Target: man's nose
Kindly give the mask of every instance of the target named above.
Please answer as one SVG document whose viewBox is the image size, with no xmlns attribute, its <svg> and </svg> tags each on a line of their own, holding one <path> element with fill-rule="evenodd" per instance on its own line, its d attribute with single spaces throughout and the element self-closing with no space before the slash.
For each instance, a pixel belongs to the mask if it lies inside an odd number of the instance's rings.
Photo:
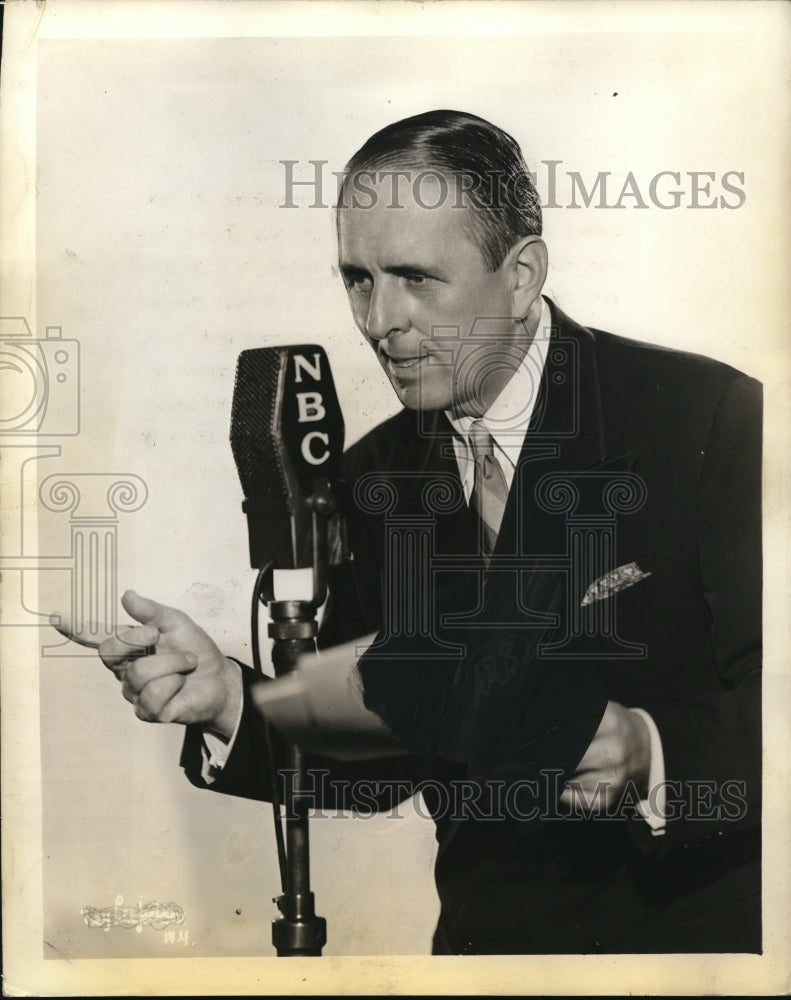
<svg viewBox="0 0 791 1000">
<path fill-rule="evenodd" d="M 379 341 L 383 340 L 391 333 L 403 332 L 409 328 L 410 324 L 404 296 L 395 284 L 387 282 L 375 286 L 371 295 L 366 322 L 366 333 L 371 340 Z"/>
</svg>

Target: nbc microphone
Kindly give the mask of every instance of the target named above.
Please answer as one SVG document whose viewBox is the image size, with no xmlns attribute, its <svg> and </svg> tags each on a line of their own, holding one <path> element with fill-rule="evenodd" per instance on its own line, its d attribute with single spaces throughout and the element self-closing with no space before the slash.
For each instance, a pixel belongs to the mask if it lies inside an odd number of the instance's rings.
<svg viewBox="0 0 791 1000">
<path fill-rule="evenodd" d="M 251 566 L 260 570 L 268 566 L 281 570 L 316 568 L 316 525 L 327 527 L 329 543 L 336 553 L 341 520 L 335 514 L 336 500 L 331 490 L 339 472 L 344 443 L 344 424 L 326 353 L 316 344 L 243 350 L 238 360 L 231 418 L 231 444 L 245 498 L 243 508 L 247 516 Z"/>
</svg>

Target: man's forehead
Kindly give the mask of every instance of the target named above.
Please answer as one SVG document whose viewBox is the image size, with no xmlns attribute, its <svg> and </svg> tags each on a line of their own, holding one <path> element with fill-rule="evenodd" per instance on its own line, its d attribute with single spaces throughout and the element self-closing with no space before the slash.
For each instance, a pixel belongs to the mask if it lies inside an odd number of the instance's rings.
<svg viewBox="0 0 791 1000">
<path fill-rule="evenodd" d="M 470 204 L 468 194 L 470 187 L 464 183 L 464 177 L 438 168 L 404 164 L 355 170 L 345 176 L 339 205 L 351 208 L 385 206 L 395 210 L 411 205 L 429 211 L 448 205 L 459 209 Z"/>
<path fill-rule="evenodd" d="M 400 248 L 407 252 L 424 248 L 433 252 L 452 252 L 454 240 L 466 239 L 471 225 L 470 213 L 475 211 L 462 201 L 458 201 L 438 176 L 428 175 L 417 180 L 417 175 L 404 177 L 398 189 L 393 188 L 392 178 L 376 176 L 374 181 L 369 173 L 367 183 L 347 192 L 338 209 L 338 231 L 342 251 L 352 253 L 363 248 L 389 245 L 391 249 Z"/>
</svg>

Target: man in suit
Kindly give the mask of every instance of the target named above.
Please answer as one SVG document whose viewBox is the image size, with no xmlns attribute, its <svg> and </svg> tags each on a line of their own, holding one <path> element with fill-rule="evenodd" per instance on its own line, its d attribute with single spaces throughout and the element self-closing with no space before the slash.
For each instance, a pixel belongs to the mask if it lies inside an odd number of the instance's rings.
<svg viewBox="0 0 791 1000">
<path fill-rule="evenodd" d="M 335 568 L 320 640 L 330 651 L 324 669 L 341 671 L 354 660 L 368 712 L 385 723 L 401 753 L 343 764 L 318 752 L 310 765 L 347 781 L 317 792 L 324 804 L 353 805 L 354 780 L 376 779 L 380 807 L 420 789 L 436 821 L 439 846 L 435 877 L 443 907 L 434 940 L 434 953 L 760 951 L 760 388 L 751 378 L 715 361 L 645 345 L 577 325 L 541 294 L 548 265 L 538 198 L 515 140 L 481 118 L 456 112 L 432 112 L 388 126 L 369 140 L 348 164 L 338 214 L 340 268 L 355 318 L 405 408 L 351 448 L 346 457 L 353 562 Z M 99 650 L 142 719 L 188 724 L 182 761 L 191 782 L 231 794 L 268 798 L 272 791 L 259 684 L 183 614 L 128 593 L 123 605 L 141 624 Z M 409 524 L 427 532 L 430 554 L 422 572 L 391 556 L 393 535 Z M 378 639 L 361 658 L 352 641 L 374 633 Z M 387 487 L 388 504 L 376 503 L 376 486 Z M 429 627 L 408 628 L 417 614 Z"/>
</svg>

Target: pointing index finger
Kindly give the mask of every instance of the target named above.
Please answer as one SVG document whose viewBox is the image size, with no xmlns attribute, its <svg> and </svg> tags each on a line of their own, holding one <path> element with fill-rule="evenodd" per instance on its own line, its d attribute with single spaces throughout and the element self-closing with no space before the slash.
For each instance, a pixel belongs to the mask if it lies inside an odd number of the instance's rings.
<svg viewBox="0 0 791 1000">
<path fill-rule="evenodd" d="M 57 611 L 50 614 L 49 619 L 51 625 L 62 635 L 66 638 L 82 646 L 93 649 L 97 649 L 103 640 L 90 638 L 83 633 L 77 632 L 73 629 L 69 620 L 68 616 L 61 612 Z M 98 626 L 95 630 L 91 629 L 92 634 L 98 635 L 99 631 Z"/>
<path fill-rule="evenodd" d="M 87 629 L 83 631 L 78 631 L 73 628 L 68 616 L 64 612 L 57 611 L 50 614 L 49 619 L 51 625 L 62 635 L 67 639 L 83 647 L 96 650 L 106 641 L 110 634 L 105 625 L 96 623 L 88 623 Z M 155 641 L 141 648 L 142 655 L 149 655 L 154 651 Z M 117 626 L 114 634 L 123 641 L 119 633 L 119 629 Z"/>
</svg>

